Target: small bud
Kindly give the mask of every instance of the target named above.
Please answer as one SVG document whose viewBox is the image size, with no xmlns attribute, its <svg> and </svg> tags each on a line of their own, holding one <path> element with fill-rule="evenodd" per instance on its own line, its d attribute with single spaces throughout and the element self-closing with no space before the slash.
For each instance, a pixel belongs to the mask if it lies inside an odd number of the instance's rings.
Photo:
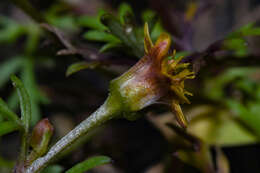
<svg viewBox="0 0 260 173">
<path fill-rule="evenodd" d="M 47 150 L 48 145 L 53 133 L 53 126 L 52 126 L 47 118 L 44 119 L 37 123 L 33 130 L 30 142 L 31 147 L 33 148 L 33 152 L 39 157 L 43 155 Z"/>
</svg>

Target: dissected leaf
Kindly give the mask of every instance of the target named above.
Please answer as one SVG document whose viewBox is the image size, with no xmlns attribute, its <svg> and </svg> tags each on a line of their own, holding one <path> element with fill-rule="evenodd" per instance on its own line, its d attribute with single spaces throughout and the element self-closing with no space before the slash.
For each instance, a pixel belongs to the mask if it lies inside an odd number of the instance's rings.
<svg viewBox="0 0 260 173">
<path fill-rule="evenodd" d="M 0 99 L 0 116 L 1 114 L 4 118 L 5 117 L 11 121 L 12 121 L 18 125 L 21 125 L 21 122 L 17 115 L 12 111 L 8 108 L 8 106 L 2 99 L 1 97 Z"/>
<path fill-rule="evenodd" d="M 82 16 L 80 17 L 79 17 L 78 21 L 79 25 L 93 29 L 94 29 L 98 30 L 103 31 L 107 29 L 100 21 L 98 16 Z"/>
<path fill-rule="evenodd" d="M 37 84 L 35 75 L 34 70 L 34 60 L 31 58 L 33 57 L 27 56 L 29 57 L 25 57 L 24 67 L 22 73 L 22 80 L 25 86 L 30 98 L 31 102 L 31 110 L 32 114 L 31 121 L 30 121 L 32 125 L 34 125 L 41 119 L 40 110 L 40 105 L 41 103 L 45 104 L 48 103 L 48 100 L 46 96 L 42 93 Z"/>
<path fill-rule="evenodd" d="M 246 79 L 245 83 L 246 82 L 248 82 L 248 77 L 258 71 L 259 71 L 259 68 L 257 67 L 235 67 L 227 70 L 220 75 L 214 78 L 212 78 L 206 82 L 205 92 L 205 96 L 209 97 L 210 99 L 222 101 L 225 96 L 224 89 L 227 85 L 228 84 L 235 80 L 235 79 L 242 78 Z"/>
<path fill-rule="evenodd" d="M 260 102 L 255 103 L 247 106 L 242 104 L 237 101 L 229 99 L 226 103 L 239 118 L 245 122 L 248 126 L 254 130 L 258 137 L 260 137 L 260 116 L 259 112 L 260 110 L 259 106 Z"/>
<path fill-rule="evenodd" d="M 128 15 L 133 14 L 133 11 L 130 5 L 126 3 L 121 3 L 119 7 L 119 8 L 118 12 L 119 11 L 118 15 L 121 23 L 124 24 L 125 22 L 125 17 Z"/>
<path fill-rule="evenodd" d="M 244 56 L 248 54 L 248 48 L 246 40 L 242 38 L 234 38 L 230 39 L 224 40 L 223 44 L 224 48 L 230 50 L 235 51 L 235 54 L 239 57 L 240 57 Z"/>
<path fill-rule="evenodd" d="M 30 125 L 31 113 L 31 102 L 29 96 L 29 95 L 20 79 L 19 79 L 14 75 L 12 75 L 11 78 L 12 81 L 14 86 L 17 90 L 18 95 L 19 97 L 21 112 L 21 119 L 24 125 L 25 130 L 25 134 L 26 132 L 28 135 Z"/>
<path fill-rule="evenodd" d="M 91 69 L 95 68 L 100 64 L 97 62 L 86 62 L 82 61 L 84 62 L 78 62 L 73 64 L 69 66 L 66 72 L 66 76 L 69 76 L 81 70 L 86 69 Z"/>
<path fill-rule="evenodd" d="M 64 29 L 62 30 L 73 31 L 77 31 L 78 28 L 77 23 L 75 19 L 76 17 L 72 15 L 68 14 L 61 15 L 53 14 L 48 14 L 47 12 L 47 19 L 51 25 L 55 26 L 56 27 Z"/>
<path fill-rule="evenodd" d="M 14 131 L 19 130 L 20 126 L 15 123 L 12 121 L 9 121 L 5 122 L 0 122 L 0 136 L 2 136 L 9 133 Z"/>
<path fill-rule="evenodd" d="M 83 16 L 79 17 L 78 21 L 77 22 L 79 25 L 93 29 L 103 31 L 107 30 L 107 27 L 101 23 L 100 18 L 104 13 L 107 13 L 103 10 L 99 10 L 97 16 Z"/>
<path fill-rule="evenodd" d="M 131 53 L 140 58 L 141 57 L 144 55 L 143 40 L 144 39 L 140 39 L 140 40 L 136 37 L 136 33 L 137 33 L 134 27 L 130 25 L 124 26 L 122 25 L 118 19 L 113 16 L 109 14 L 104 14 L 101 18 L 102 23 L 108 27 L 111 33 L 112 34 L 121 40 L 124 45 L 131 49 Z"/>
<path fill-rule="evenodd" d="M 67 171 L 65 172 L 68 173 L 83 173 L 88 170 L 101 165 L 106 164 L 112 161 L 111 160 L 109 157 L 105 156 L 96 156 L 94 157 L 93 157 L 82 162 L 76 165 Z"/>
<path fill-rule="evenodd" d="M 40 38 L 41 31 L 39 26 L 34 24 L 30 24 L 27 29 L 28 37 L 26 41 L 25 53 L 28 55 L 34 54 L 32 53 L 37 49 Z"/>
<path fill-rule="evenodd" d="M 118 47 L 120 47 L 120 44 L 118 43 L 108 43 L 106 44 L 100 48 L 99 52 L 103 53 L 111 49 Z"/>
<path fill-rule="evenodd" d="M 88 40 L 94 41 L 109 42 L 117 43 L 121 41 L 120 40 L 114 36 L 110 34 L 103 31 L 92 30 L 90 31 L 89 31 L 84 34 L 84 38 Z"/>
<path fill-rule="evenodd" d="M 23 60 L 22 62 L 22 58 L 18 57 L 14 57 L 16 58 L 13 58 L 5 62 L 0 65 L 0 88 L 2 88 L 10 78 L 10 75 L 16 73 L 19 69 L 21 67 Z"/>
<path fill-rule="evenodd" d="M 260 27 L 256 27 L 254 23 L 249 23 L 251 24 L 248 24 L 233 32 L 228 35 L 227 38 L 239 38 L 247 36 L 259 36 L 260 34 Z"/>
<path fill-rule="evenodd" d="M 61 166 L 57 165 L 51 165 L 49 166 L 42 171 L 42 173 L 62 173 L 63 169 L 64 170 Z"/>
<path fill-rule="evenodd" d="M 8 18 L 1 16 L 0 17 L 0 42 L 9 42 L 9 43 L 13 42 L 26 32 L 26 28 L 14 21 Z"/>
</svg>

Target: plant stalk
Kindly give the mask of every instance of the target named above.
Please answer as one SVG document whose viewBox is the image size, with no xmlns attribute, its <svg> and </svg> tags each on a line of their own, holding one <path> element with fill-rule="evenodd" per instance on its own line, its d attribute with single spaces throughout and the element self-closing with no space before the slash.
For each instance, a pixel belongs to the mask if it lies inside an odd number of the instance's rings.
<svg viewBox="0 0 260 173">
<path fill-rule="evenodd" d="M 57 142 L 54 146 L 52 146 L 46 155 L 37 159 L 27 168 L 25 172 L 28 173 L 36 173 L 40 171 L 48 165 L 53 159 L 57 157 L 57 155 L 63 151 L 72 144 L 77 141 L 80 137 L 84 135 L 94 128 L 100 126 L 100 125 L 116 116 L 120 111 L 120 107 L 116 106 L 113 102 L 110 96 L 108 99 L 104 102 L 105 103 L 101 106 L 92 114 L 85 120 L 83 121 L 71 131 Z"/>
</svg>

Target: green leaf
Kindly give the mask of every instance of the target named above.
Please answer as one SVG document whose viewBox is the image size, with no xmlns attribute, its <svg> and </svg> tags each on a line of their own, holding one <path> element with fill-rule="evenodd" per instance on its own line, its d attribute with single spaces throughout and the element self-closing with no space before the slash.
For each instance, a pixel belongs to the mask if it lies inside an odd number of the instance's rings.
<svg viewBox="0 0 260 173">
<path fill-rule="evenodd" d="M 67 171 L 65 172 L 68 173 L 83 173 L 88 170 L 98 166 L 101 165 L 106 164 L 112 161 L 111 160 L 109 157 L 105 156 L 96 156 L 94 157 L 93 157 L 82 162 L 76 165 Z"/>
<path fill-rule="evenodd" d="M 46 97 L 44 97 L 39 88 L 35 79 L 34 66 L 34 61 L 32 57 L 28 56 L 27 58 L 26 56 L 24 61 L 25 61 L 22 73 L 22 80 L 28 92 L 31 102 L 31 110 L 32 114 L 31 121 L 30 120 L 31 125 L 35 125 L 41 118 L 40 111 L 40 103 L 45 103 L 43 102 Z"/>
<path fill-rule="evenodd" d="M 245 39 L 241 38 L 231 38 L 233 39 L 228 39 L 224 41 L 223 45 L 225 49 L 227 49 L 235 51 L 235 54 L 240 57 L 245 56 L 248 52 L 247 47 L 247 43 Z"/>
<path fill-rule="evenodd" d="M 18 108 L 19 104 L 19 99 L 17 94 L 15 93 L 17 92 L 12 92 L 10 96 L 8 96 L 7 101 L 7 105 L 8 105 L 10 109 L 15 110 Z"/>
<path fill-rule="evenodd" d="M 77 31 L 78 28 L 77 23 L 75 19 L 75 16 L 71 15 L 65 14 L 58 16 L 56 14 L 54 15 L 55 14 L 51 14 L 46 17 L 48 17 L 48 21 L 54 26 L 59 27 L 57 28 L 62 28 L 63 30 L 72 31 Z"/>
<path fill-rule="evenodd" d="M 14 86 L 16 89 L 19 97 L 21 112 L 21 119 L 24 125 L 26 135 L 27 133 L 28 135 L 30 125 L 31 113 L 31 104 L 30 100 L 29 95 L 20 79 L 19 79 L 14 75 L 12 75 L 11 78 L 12 81 Z"/>
<path fill-rule="evenodd" d="M 248 77 L 258 71 L 259 71 L 259 68 L 257 67 L 235 67 L 227 70 L 220 75 L 215 78 L 212 79 L 212 78 L 206 82 L 205 92 L 205 96 L 209 97 L 210 99 L 222 101 L 225 97 L 224 89 L 226 86 L 228 84 L 236 79 L 243 78 L 247 81 L 244 82 L 248 82 Z"/>
<path fill-rule="evenodd" d="M 120 21 L 123 25 L 125 22 L 125 17 L 130 14 L 134 15 L 133 14 L 133 11 L 130 5 L 126 3 L 122 3 L 121 5 L 120 3 L 119 10 L 119 15 L 118 13 Z"/>
<path fill-rule="evenodd" d="M 111 34 L 107 33 L 103 31 L 100 31 L 92 30 L 90 31 L 89 31 L 84 34 L 84 38 L 88 40 L 94 41 L 107 42 L 111 42 L 115 43 L 118 42 L 116 43 L 120 42 L 120 40 Z"/>
<path fill-rule="evenodd" d="M 154 11 L 150 10 L 145 10 L 142 14 L 142 19 L 144 23 L 147 22 L 151 21 L 152 19 L 153 21 L 153 17 L 154 19 L 156 15 Z M 149 27 L 150 29 L 150 26 Z"/>
<path fill-rule="evenodd" d="M 2 88 L 10 78 L 10 75 L 16 73 L 18 71 L 22 64 L 22 58 L 18 57 L 14 58 L 11 58 L 13 59 L 7 61 L 0 65 L 0 88 Z"/>
<path fill-rule="evenodd" d="M 29 55 L 33 54 L 33 52 L 37 49 L 39 40 L 40 38 L 41 31 L 38 25 L 32 24 L 30 24 L 27 28 L 27 35 L 28 35 L 27 37 L 25 51 L 27 55 Z"/>
<path fill-rule="evenodd" d="M 155 40 L 160 34 L 162 30 L 162 26 L 161 26 L 157 16 L 155 12 L 151 10 L 146 10 L 142 13 L 142 17 L 143 23 L 147 22 L 149 27 L 149 29 L 151 32 L 152 41 L 153 40 Z M 155 33 L 158 32 L 160 33 Z M 143 33 L 143 30 L 142 31 Z"/>
<path fill-rule="evenodd" d="M 6 121 L 8 122 L 1 122 L 0 125 L 0 136 L 2 136 L 11 132 L 16 131 L 14 130 L 19 130 L 20 126 L 15 123 L 11 121 Z"/>
<path fill-rule="evenodd" d="M 249 23 L 251 24 L 246 25 L 235 31 L 231 33 L 226 37 L 229 38 L 239 38 L 247 36 L 259 36 L 260 34 L 260 27 L 255 27 L 255 24 L 253 23 Z"/>
<path fill-rule="evenodd" d="M 26 31 L 25 27 L 6 17 L 0 16 L 0 42 L 10 42 L 8 43 L 14 42 L 17 38 L 26 33 Z"/>
<path fill-rule="evenodd" d="M 189 53 L 191 52 L 185 51 L 181 51 L 183 52 L 177 52 L 175 55 L 174 59 L 177 59 L 181 57 L 185 57 L 191 54 Z"/>
<path fill-rule="evenodd" d="M 73 64 L 69 66 L 66 72 L 66 76 L 69 76 L 81 70 L 86 69 L 92 69 L 96 68 L 99 64 L 98 62 L 86 62 L 82 61 L 84 62 L 78 62 Z"/>
<path fill-rule="evenodd" d="M 100 48 L 99 52 L 101 52 L 102 53 L 114 48 L 118 47 L 121 45 L 118 43 L 108 43 L 106 44 Z"/>
<path fill-rule="evenodd" d="M 42 171 L 42 173 L 62 173 L 63 169 L 61 166 L 57 165 L 53 165 L 49 166 Z"/>
<path fill-rule="evenodd" d="M 108 28 L 107 27 L 103 25 L 100 21 L 98 16 L 83 16 L 79 17 L 78 21 L 77 21 L 79 25 L 93 29 L 100 30 L 100 31 L 104 31 Z"/>
<path fill-rule="evenodd" d="M 11 121 L 15 121 L 13 122 L 17 124 L 17 125 L 21 125 L 21 122 L 17 115 L 12 111 L 8 108 L 7 104 L 1 99 L 3 98 L 0 98 L 0 116 L 1 114 L 4 118 L 5 117 Z"/>
<path fill-rule="evenodd" d="M 230 99 L 226 101 L 227 106 L 231 108 L 233 112 L 251 128 L 256 133 L 259 138 L 260 136 L 260 117 L 259 113 L 260 109 L 259 106 L 260 102 L 256 103 L 246 106 L 236 101 Z"/>
<path fill-rule="evenodd" d="M 109 14 L 104 14 L 101 19 L 102 23 L 108 27 L 111 33 L 112 34 L 121 40 L 125 46 L 126 44 L 126 46 L 131 49 L 129 51 L 134 55 L 139 58 L 143 56 L 144 55 L 143 40 L 144 39 L 137 39 L 140 37 L 136 37 L 137 31 L 137 29 L 130 25 L 124 26 L 122 25 L 118 19 L 113 16 Z"/>
</svg>

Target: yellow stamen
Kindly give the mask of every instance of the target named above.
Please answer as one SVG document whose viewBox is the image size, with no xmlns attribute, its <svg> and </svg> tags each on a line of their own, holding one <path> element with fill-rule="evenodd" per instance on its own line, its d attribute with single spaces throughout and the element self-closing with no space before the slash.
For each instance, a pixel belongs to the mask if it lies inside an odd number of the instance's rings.
<svg viewBox="0 0 260 173">
<path fill-rule="evenodd" d="M 185 116 L 184 116 L 180 106 L 178 102 L 174 100 L 173 101 L 171 107 L 173 112 L 175 115 L 175 117 L 177 121 L 181 126 L 181 127 L 186 128 L 187 128 L 187 125 L 188 123 Z"/>
</svg>

